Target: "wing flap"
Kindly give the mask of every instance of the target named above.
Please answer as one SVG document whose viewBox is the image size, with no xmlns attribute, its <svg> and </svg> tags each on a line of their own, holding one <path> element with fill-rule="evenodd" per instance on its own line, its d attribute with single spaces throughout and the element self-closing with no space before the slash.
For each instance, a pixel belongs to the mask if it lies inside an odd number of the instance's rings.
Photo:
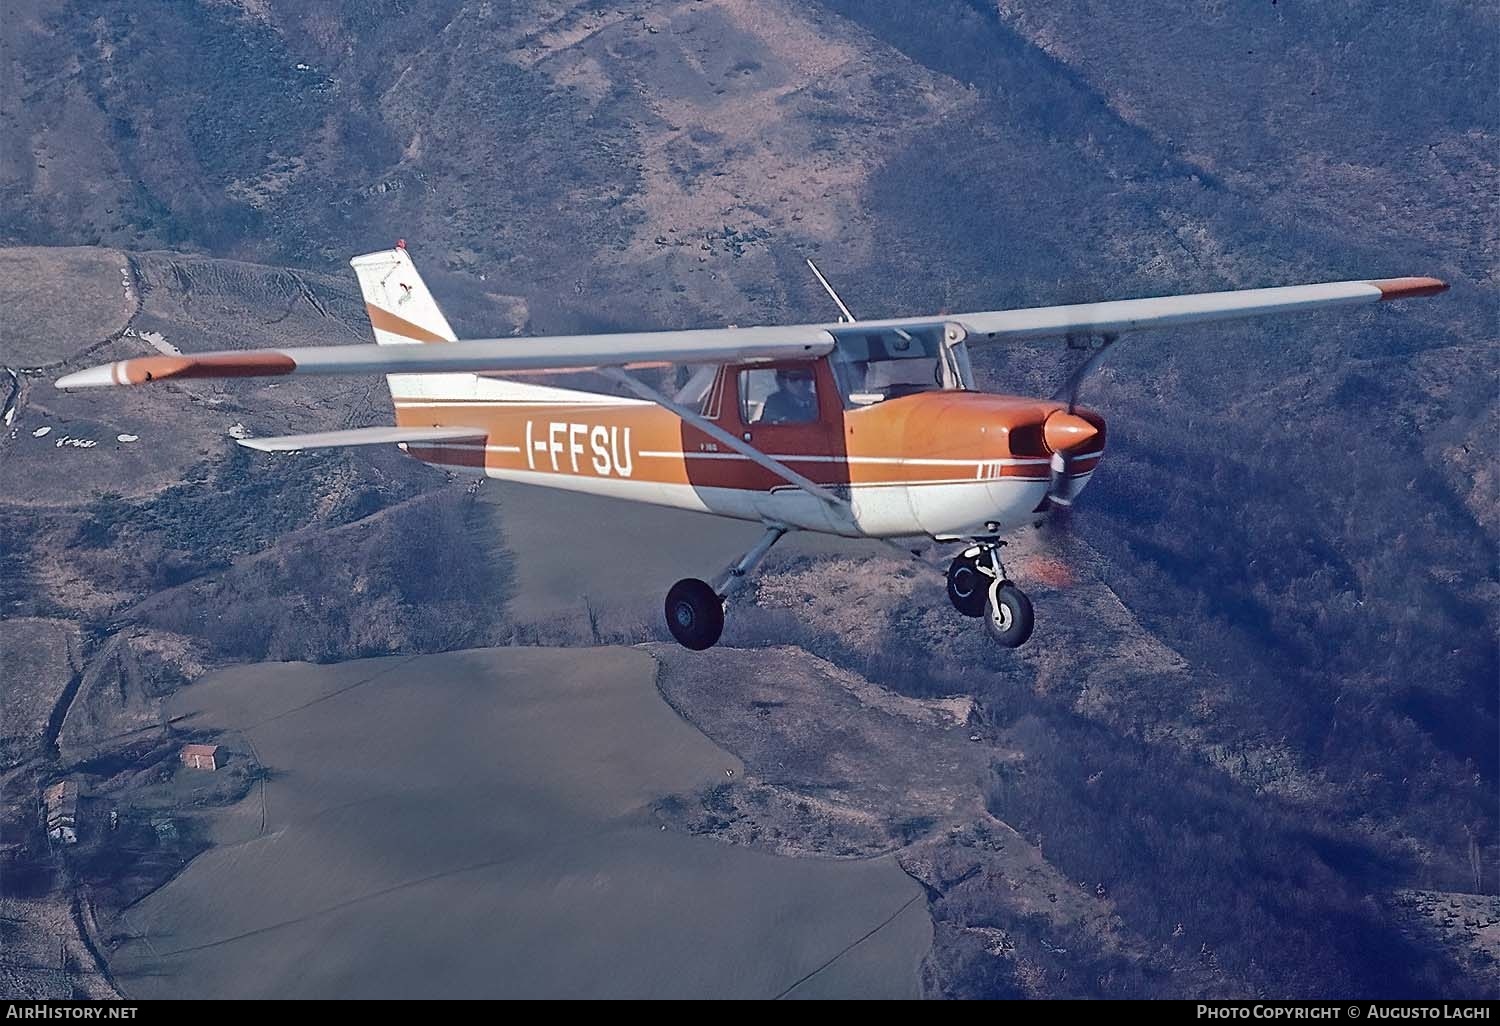
<svg viewBox="0 0 1500 1026">
<path fill-rule="evenodd" d="M 413 442 L 468 441 L 483 443 L 487 437 L 484 429 L 468 427 L 411 427 L 383 426 L 294 435 L 237 439 L 240 445 L 266 452 L 283 452 L 322 448 Z"/>
</svg>

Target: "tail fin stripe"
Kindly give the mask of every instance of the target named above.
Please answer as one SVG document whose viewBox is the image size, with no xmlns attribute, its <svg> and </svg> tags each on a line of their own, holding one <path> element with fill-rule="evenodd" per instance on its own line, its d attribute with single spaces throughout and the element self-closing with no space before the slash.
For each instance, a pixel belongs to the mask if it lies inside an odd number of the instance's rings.
<svg viewBox="0 0 1500 1026">
<path fill-rule="evenodd" d="M 450 340 L 441 335 L 413 323 L 371 303 L 366 303 L 367 311 L 373 328 L 391 333 L 414 341 L 427 342 L 446 342 Z"/>
</svg>

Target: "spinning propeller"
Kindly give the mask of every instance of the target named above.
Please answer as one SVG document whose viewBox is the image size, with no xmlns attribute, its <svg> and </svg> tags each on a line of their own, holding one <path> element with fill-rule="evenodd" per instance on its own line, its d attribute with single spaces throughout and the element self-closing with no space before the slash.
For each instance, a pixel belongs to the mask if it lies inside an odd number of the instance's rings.
<svg viewBox="0 0 1500 1026">
<path fill-rule="evenodd" d="M 1052 509 L 1070 507 L 1077 490 L 1074 479 L 1071 475 L 1073 461 L 1081 451 L 1095 451 L 1088 445 L 1098 434 L 1098 427 L 1076 413 L 1077 398 L 1082 382 L 1098 368 L 1103 356 L 1118 338 L 1116 333 L 1103 335 L 1100 343 L 1074 371 L 1051 398 L 1067 401 L 1067 412 L 1057 411 L 1050 415 L 1044 424 L 1043 432 L 1047 448 L 1051 451 L 1049 488 L 1042 507 Z"/>
</svg>

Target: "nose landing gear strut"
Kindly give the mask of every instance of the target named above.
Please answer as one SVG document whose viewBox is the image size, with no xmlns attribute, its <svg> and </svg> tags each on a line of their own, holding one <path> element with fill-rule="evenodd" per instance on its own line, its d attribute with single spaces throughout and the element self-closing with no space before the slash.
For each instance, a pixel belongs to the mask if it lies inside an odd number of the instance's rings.
<svg viewBox="0 0 1500 1026">
<path fill-rule="evenodd" d="M 953 560 L 947 572 L 947 594 L 954 607 L 965 616 L 983 619 L 986 630 L 997 643 L 1010 648 L 1018 647 L 1028 641 L 1034 626 L 1034 615 L 1030 599 L 1009 580 L 999 556 L 999 549 L 1007 543 L 992 537 L 976 539 Z"/>
</svg>

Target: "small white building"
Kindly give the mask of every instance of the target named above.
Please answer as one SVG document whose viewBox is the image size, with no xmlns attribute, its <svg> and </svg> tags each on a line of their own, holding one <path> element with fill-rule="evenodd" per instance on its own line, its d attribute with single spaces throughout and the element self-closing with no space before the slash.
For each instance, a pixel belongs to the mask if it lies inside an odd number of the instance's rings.
<svg viewBox="0 0 1500 1026">
<path fill-rule="evenodd" d="M 44 806 L 48 836 L 51 840 L 69 845 L 77 843 L 78 784 L 74 781 L 66 780 L 53 784 L 44 791 Z"/>
</svg>

